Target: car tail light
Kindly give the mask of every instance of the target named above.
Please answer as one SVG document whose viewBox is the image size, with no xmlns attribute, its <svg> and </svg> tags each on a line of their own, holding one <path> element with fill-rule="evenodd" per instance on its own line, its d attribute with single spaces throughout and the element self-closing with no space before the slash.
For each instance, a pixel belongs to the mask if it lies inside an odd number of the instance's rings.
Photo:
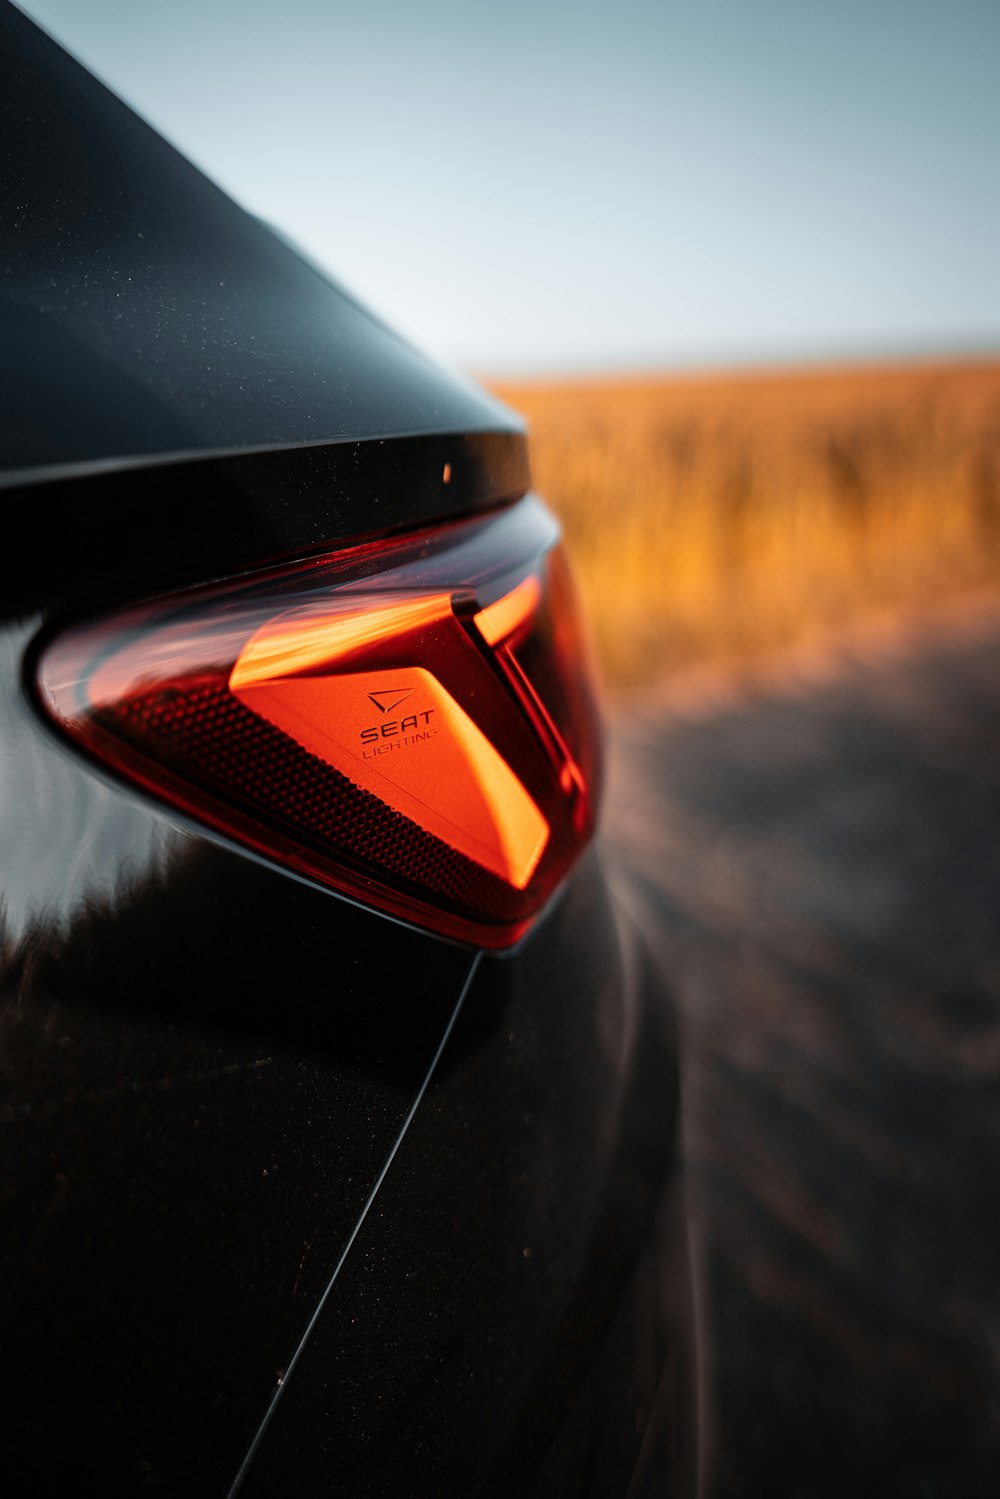
<svg viewBox="0 0 1000 1499">
<path fill-rule="evenodd" d="M 185 591 L 63 632 L 40 653 L 38 682 L 43 704 L 60 728 L 104 766 L 260 854 L 365 903 L 450 936 L 498 949 L 517 940 L 549 899 L 593 830 L 599 777 L 599 736 L 569 576 L 553 518 L 531 497 L 501 513 L 262 571 L 219 585 Z"/>
</svg>

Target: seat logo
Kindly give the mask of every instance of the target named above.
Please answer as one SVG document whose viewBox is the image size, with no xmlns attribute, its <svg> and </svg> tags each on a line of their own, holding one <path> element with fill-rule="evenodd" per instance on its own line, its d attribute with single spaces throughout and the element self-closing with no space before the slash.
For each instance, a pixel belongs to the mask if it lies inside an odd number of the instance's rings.
<svg viewBox="0 0 1000 1499">
<path fill-rule="evenodd" d="M 383 714 L 390 712 L 413 694 L 414 689 L 391 689 L 367 694 L 370 700 L 379 710 Z"/>
</svg>

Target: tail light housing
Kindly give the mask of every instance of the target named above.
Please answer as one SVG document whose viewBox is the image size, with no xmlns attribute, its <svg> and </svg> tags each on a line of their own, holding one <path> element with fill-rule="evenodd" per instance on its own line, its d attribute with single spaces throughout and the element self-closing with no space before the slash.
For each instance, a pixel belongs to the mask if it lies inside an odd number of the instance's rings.
<svg viewBox="0 0 1000 1499">
<path fill-rule="evenodd" d="M 593 831 L 599 788 L 600 737 L 572 584 L 553 517 L 531 496 L 500 514 L 299 560 L 220 584 L 182 591 L 64 631 L 39 654 L 38 687 L 43 707 L 61 731 L 103 766 L 254 852 L 357 900 L 444 935 L 495 949 L 516 943 L 550 898 Z"/>
</svg>

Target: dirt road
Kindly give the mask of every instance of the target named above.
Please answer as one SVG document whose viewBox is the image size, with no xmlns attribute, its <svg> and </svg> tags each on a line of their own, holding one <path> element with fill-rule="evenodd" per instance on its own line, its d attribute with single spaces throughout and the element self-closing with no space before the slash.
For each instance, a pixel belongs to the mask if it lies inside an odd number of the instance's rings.
<svg viewBox="0 0 1000 1499">
<path fill-rule="evenodd" d="M 937 636 L 870 645 L 814 669 L 705 705 L 703 697 L 631 712 L 615 737 L 608 831 L 627 870 L 626 889 L 671 975 L 687 1034 L 686 1127 L 691 1188 L 708 1268 L 717 1449 L 711 1494 L 718 1499 L 866 1495 L 945 1496 L 968 1499 L 1000 1493 L 1000 616 L 994 613 Z"/>
</svg>

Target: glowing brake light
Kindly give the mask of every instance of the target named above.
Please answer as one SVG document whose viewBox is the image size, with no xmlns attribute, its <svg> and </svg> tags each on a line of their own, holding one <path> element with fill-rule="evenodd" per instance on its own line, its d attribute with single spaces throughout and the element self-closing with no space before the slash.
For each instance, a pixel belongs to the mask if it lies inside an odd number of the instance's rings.
<svg viewBox="0 0 1000 1499">
<path fill-rule="evenodd" d="M 39 687 L 43 704 L 62 730 L 100 762 L 217 831 L 348 896 L 451 936 L 497 948 L 516 942 L 549 899 L 593 830 L 599 775 L 599 735 L 558 528 L 545 508 L 530 497 L 498 515 L 450 524 L 432 532 L 306 559 L 216 586 L 185 591 L 63 632 L 40 653 Z"/>
</svg>

